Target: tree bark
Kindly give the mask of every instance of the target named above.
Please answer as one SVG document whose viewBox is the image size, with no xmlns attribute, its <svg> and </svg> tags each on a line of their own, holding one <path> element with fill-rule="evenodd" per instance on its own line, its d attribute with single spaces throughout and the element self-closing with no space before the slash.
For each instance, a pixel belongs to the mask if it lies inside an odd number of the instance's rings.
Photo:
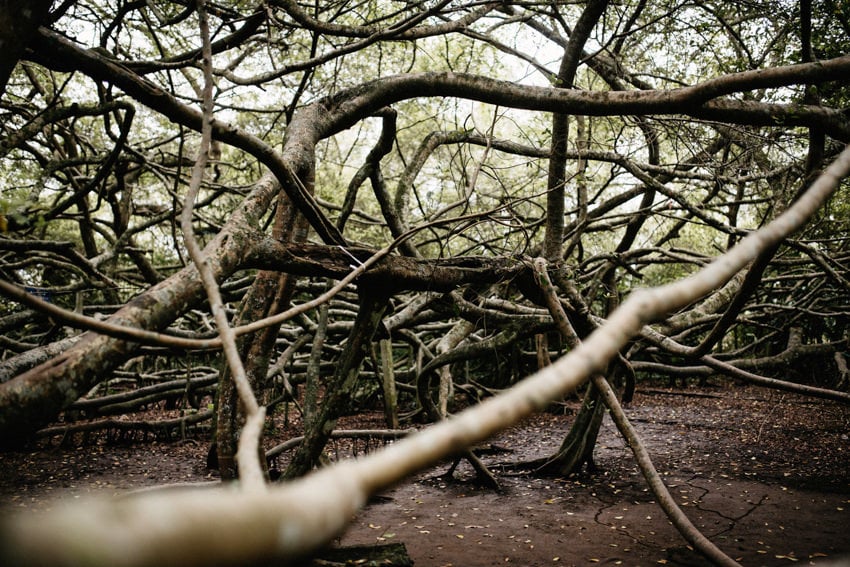
<svg viewBox="0 0 850 567">
<path fill-rule="evenodd" d="M 223 480 L 235 480 L 237 476 L 237 464 L 235 459 L 238 446 L 238 432 L 244 420 L 238 401 L 238 396 L 228 370 L 225 366 L 220 376 L 218 393 L 216 399 L 216 427 L 212 450 L 216 451 L 218 466 Z M 290 305 L 297 280 L 296 276 L 269 270 L 263 270 L 258 273 L 254 282 L 242 302 L 237 320 L 241 324 L 250 323 L 279 313 Z M 271 354 L 280 326 L 280 322 L 240 338 L 240 355 L 245 362 L 245 370 L 252 387 L 257 395 L 265 385 Z M 275 241 L 296 242 L 306 240 L 306 224 L 285 194 L 280 194 L 273 233 Z"/>
<path fill-rule="evenodd" d="M 553 114 L 551 152 L 547 180 L 547 191 L 546 231 L 544 239 L 544 255 L 550 262 L 557 262 L 561 259 L 564 233 L 565 192 L 569 123 L 569 116 L 565 113 L 557 112 Z M 572 89 L 582 52 L 592 30 L 608 4 L 607 0 L 591 0 L 586 6 L 577 22 L 563 55 L 555 86 L 566 89 Z"/>
<path fill-rule="evenodd" d="M 391 339 L 380 339 L 380 358 L 382 382 L 382 388 L 384 400 L 384 411 L 386 423 L 388 428 L 395 429 L 399 427 L 396 385 L 393 364 L 393 348 Z"/>
<path fill-rule="evenodd" d="M 338 418 L 347 406 L 355 387 L 363 360 L 369 354 L 372 338 L 379 326 L 388 304 L 388 296 L 374 293 L 360 289 L 360 306 L 358 314 L 335 373 L 327 384 L 326 393 L 319 412 L 306 429 L 304 442 L 298 448 L 284 474 L 284 478 L 293 478 L 305 475 L 319 462 L 319 458 L 336 424 Z"/>
</svg>

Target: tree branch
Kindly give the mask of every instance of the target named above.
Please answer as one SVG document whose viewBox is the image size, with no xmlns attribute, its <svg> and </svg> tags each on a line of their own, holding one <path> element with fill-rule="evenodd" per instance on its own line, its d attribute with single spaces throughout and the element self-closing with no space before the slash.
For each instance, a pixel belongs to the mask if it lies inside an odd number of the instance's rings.
<svg viewBox="0 0 850 567">
<path fill-rule="evenodd" d="M 660 477 L 652 462 L 649 454 L 636 431 L 628 420 L 613 390 L 603 376 L 596 375 L 591 378 L 593 383 L 601 392 L 604 402 L 608 406 L 612 418 L 624 438 L 633 452 L 638 465 L 659 505 L 682 536 L 701 553 L 716 565 L 731 567 L 740 567 L 740 564 L 724 553 L 699 531 L 688 518 L 677 504 Z"/>
<path fill-rule="evenodd" d="M 40 516 L 19 517 L 0 523 L 0 558 L 7 565 L 122 565 L 126 567 L 157 565 L 203 566 L 232 565 L 271 560 L 293 564 L 334 537 L 366 502 L 369 496 L 392 485 L 411 474 L 482 441 L 557 400 L 596 373 L 601 372 L 620 349 L 648 323 L 658 319 L 723 285 L 763 250 L 798 229 L 823 204 L 850 170 L 850 145 L 795 204 L 768 225 L 742 240 L 737 246 L 694 275 L 671 284 L 632 293 L 606 323 L 564 357 L 501 394 L 358 461 L 339 464 L 262 494 L 218 490 L 200 494 L 177 492 L 115 502 L 94 502 Z"/>
</svg>

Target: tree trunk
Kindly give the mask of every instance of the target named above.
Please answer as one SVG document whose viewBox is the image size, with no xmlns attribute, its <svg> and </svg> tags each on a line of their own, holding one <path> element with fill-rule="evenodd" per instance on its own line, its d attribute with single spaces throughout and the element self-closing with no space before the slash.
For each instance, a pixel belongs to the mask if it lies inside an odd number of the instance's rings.
<svg viewBox="0 0 850 567">
<path fill-rule="evenodd" d="M 317 327 L 313 337 L 309 361 L 307 367 L 304 388 L 304 393 L 302 405 L 302 419 L 306 428 L 314 419 L 318 412 L 321 386 L 321 358 L 327 333 L 329 310 L 329 305 L 326 303 L 320 306 Z"/>
<path fill-rule="evenodd" d="M 360 290 L 360 308 L 347 342 L 327 389 L 320 409 L 314 420 L 306 426 L 304 440 L 297 450 L 284 474 L 284 478 L 293 478 L 305 475 L 318 463 L 322 452 L 336 424 L 337 419 L 348 406 L 358 378 L 363 360 L 369 354 L 371 341 L 381 321 L 388 304 L 388 298 L 383 295 L 374 295 Z"/>
<path fill-rule="evenodd" d="M 583 466 L 587 463 L 587 472 L 595 472 L 595 465 L 593 459 L 593 452 L 603 418 L 605 414 L 605 409 L 600 392 L 595 386 L 589 385 L 579 412 L 560 448 L 539 470 L 544 473 L 565 477 L 581 473 Z"/>
<path fill-rule="evenodd" d="M 214 447 L 216 451 L 218 467 L 223 480 L 233 480 L 237 478 L 237 466 L 235 458 L 238 446 L 238 433 L 244 421 L 244 415 L 239 407 L 238 396 L 228 368 L 224 365 L 219 378 L 218 394 L 216 398 L 216 421 Z M 294 278 L 272 272 L 261 272 L 250 290 L 243 300 L 241 309 L 238 319 L 239 323 L 248 323 L 275 314 L 288 305 L 294 290 Z M 240 356 L 245 363 L 245 372 L 256 394 L 263 388 L 269 364 L 271 349 L 274 345 L 279 325 L 275 325 L 245 336 L 239 342 Z"/>
<path fill-rule="evenodd" d="M 472 333 L 475 329 L 475 325 L 467 320 L 461 320 L 455 324 L 449 332 L 441 338 L 436 347 L 436 354 L 439 356 L 450 351 L 456 347 Z M 451 364 L 447 364 L 439 368 L 439 374 L 438 407 L 440 418 L 445 419 L 448 414 L 450 398 L 454 389 L 453 384 L 453 378 L 451 370 Z"/>
<path fill-rule="evenodd" d="M 565 195 L 567 151 L 569 123 L 568 115 L 563 113 L 555 113 L 553 117 L 551 151 L 547 180 L 548 198 L 547 196 L 546 227 L 544 242 L 544 256 L 553 263 L 561 260 L 563 251 L 562 247 L 564 232 Z M 587 41 L 594 26 L 603 13 L 607 4 L 607 0 L 594 0 L 588 2 L 572 32 L 561 62 L 555 86 L 567 89 L 573 88 L 573 84 L 585 42 Z"/>
<path fill-rule="evenodd" d="M 399 425 L 396 388 L 393 364 L 393 349 L 391 339 L 381 339 L 380 344 L 380 355 L 382 382 L 382 388 L 384 400 L 384 410 L 387 427 L 393 429 L 397 429 Z"/>
<path fill-rule="evenodd" d="M 218 394 L 216 400 L 216 425 L 213 446 L 217 455 L 217 463 L 223 480 L 233 480 L 238 476 L 235 458 L 238 445 L 238 433 L 244 420 L 238 401 L 238 396 L 227 366 L 223 366 L 219 381 Z M 278 313 L 289 306 L 294 293 L 297 276 L 266 270 L 259 272 L 249 291 L 243 299 L 238 319 L 239 324 L 253 322 Z M 264 388 L 270 360 L 280 326 L 276 324 L 247 335 L 239 341 L 240 355 L 245 365 L 245 370 L 252 387 L 257 395 Z M 302 242 L 306 239 L 307 229 L 305 219 L 298 214 L 288 197 L 281 192 L 272 235 L 279 241 L 290 242 Z M 308 178 L 308 184 L 312 188 L 312 174 Z"/>
</svg>

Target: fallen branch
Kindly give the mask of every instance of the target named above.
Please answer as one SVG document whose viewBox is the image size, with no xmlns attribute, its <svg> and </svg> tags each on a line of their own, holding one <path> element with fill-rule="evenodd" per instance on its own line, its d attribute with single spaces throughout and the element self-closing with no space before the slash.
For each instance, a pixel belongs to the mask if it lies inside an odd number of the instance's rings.
<svg viewBox="0 0 850 567">
<path fill-rule="evenodd" d="M 217 375 L 208 375 L 194 378 L 173 380 L 115 394 L 106 395 L 99 397 L 79 400 L 70 405 L 67 411 L 78 412 L 88 416 L 97 415 L 119 414 L 135 410 L 147 404 L 154 403 L 175 395 L 187 394 L 196 397 L 200 394 L 211 394 L 217 379 Z"/>
<path fill-rule="evenodd" d="M 43 428 L 36 433 L 36 438 L 44 438 L 58 436 L 66 437 L 71 434 L 113 430 L 127 432 L 137 431 L 155 433 L 165 433 L 168 437 L 170 431 L 201 423 L 213 418 L 213 410 L 197 411 L 181 417 L 163 420 L 122 420 L 112 418 L 73 424 Z"/>
<path fill-rule="evenodd" d="M 718 372 L 741 381 L 773 389 L 850 404 L 850 393 L 791 382 L 759 375 L 736 366 L 736 364 L 749 364 L 753 361 L 735 361 L 725 362 L 707 354 L 698 358 L 705 366 L 678 368 L 682 375 L 702 375 Z M 687 347 L 661 334 L 647 326 L 640 332 L 643 338 L 674 354 L 686 355 Z M 652 368 L 654 363 L 636 363 L 634 367 L 643 369 Z M 795 349 L 790 348 L 776 356 L 789 356 L 788 353 L 793 353 Z M 832 348 L 838 348 L 843 342 L 835 345 L 826 345 Z M 823 345 L 805 345 L 811 347 L 820 347 Z M 804 350 L 800 345 L 795 350 Z"/>
</svg>

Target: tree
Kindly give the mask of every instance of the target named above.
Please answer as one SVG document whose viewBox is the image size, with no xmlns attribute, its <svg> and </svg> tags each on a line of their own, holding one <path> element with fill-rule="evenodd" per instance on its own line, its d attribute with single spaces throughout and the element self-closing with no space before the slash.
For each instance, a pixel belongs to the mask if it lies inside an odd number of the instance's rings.
<svg viewBox="0 0 850 567">
<path fill-rule="evenodd" d="M 845 108 L 850 56 L 829 46 L 846 45 L 848 14 L 838 5 L 736 2 L 537 4 L 504 2 L 318 3 L 308 8 L 289 0 L 267 3 L 62 3 L 14 40 L 20 48 L 4 92 L 2 237 L 3 361 L 0 365 L 0 437 L 6 445 L 24 442 L 105 381 L 119 375 L 132 358 L 149 374 L 153 353 L 176 366 L 184 352 L 211 362 L 217 375 L 214 451 L 224 478 L 241 477 L 248 493 L 202 508 L 191 497 L 177 522 L 188 530 L 210 514 L 225 514 L 235 525 L 295 530 L 282 551 L 256 539 L 255 556 L 298 556 L 327 540 L 367 495 L 542 408 L 593 376 L 575 425 L 546 469 L 569 475 L 591 460 L 603 408 L 616 405 L 606 383 L 628 399 L 636 381 L 652 375 L 724 376 L 847 402 L 850 396 L 836 389 L 846 344 L 846 181 L 850 125 Z M 475 407 L 363 465 L 341 465 L 287 486 L 311 486 L 305 498 L 288 489 L 266 491 L 258 451 L 265 409 L 279 399 L 280 373 L 296 357 L 305 364 L 291 381 L 323 377 L 323 398 L 285 475 L 304 476 L 318 461 L 338 418 L 357 396 L 377 339 L 396 346 L 395 376 L 424 420 L 438 421 L 459 403 Z M 834 377 L 785 376 L 810 356 L 829 361 Z M 248 559 L 243 546 L 228 557 L 223 536 L 207 530 L 199 539 L 222 542 L 197 561 Z M 39 532 L 24 523 L 7 528 L 26 550 Z M 482 393 L 516 384 L 511 393 L 477 406 Z M 139 565 L 146 562 L 144 548 L 173 535 L 156 532 L 137 549 Z M 336 510 L 333 522 L 308 519 L 311 507 Z M 114 529 L 96 544 L 107 564 Z M 184 383 L 210 387 L 208 372 Z M 566 350 L 570 355 L 522 379 Z M 328 482 L 340 482 L 340 492 L 324 492 Z M 815 222 L 791 236 L 814 213 Z M 294 512 L 279 519 L 281 504 Z M 469 373 L 451 371 L 461 361 Z"/>
</svg>

